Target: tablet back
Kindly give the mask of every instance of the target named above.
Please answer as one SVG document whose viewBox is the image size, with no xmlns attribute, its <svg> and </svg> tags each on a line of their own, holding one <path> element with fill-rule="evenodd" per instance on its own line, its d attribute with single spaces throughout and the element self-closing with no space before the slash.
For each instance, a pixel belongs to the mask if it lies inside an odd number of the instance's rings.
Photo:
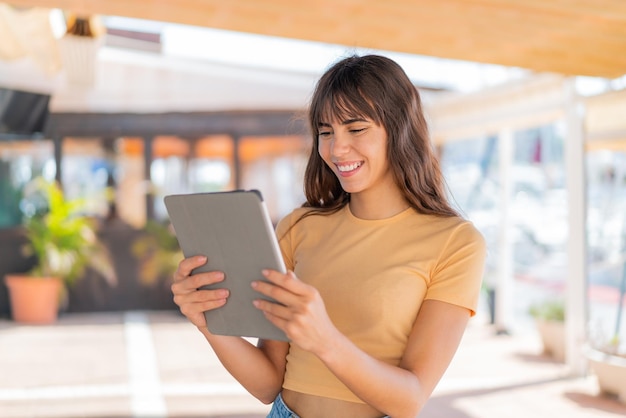
<svg viewBox="0 0 626 418">
<path fill-rule="evenodd" d="M 241 191 L 171 195 L 165 197 L 164 201 L 179 243 L 186 258 L 195 255 L 206 255 L 209 262 L 195 271 L 224 271 L 226 280 L 208 287 L 213 288 L 227 288 L 231 291 L 227 302 L 223 307 L 205 312 L 208 328 L 213 334 L 264 338 L 262 339 L 287 340 L 283 332 L 266 319 L 260 310 L 253 306 L 253 300 L 264 297 L 252 289 L 250 283 L 255 280 L 265 280 L 260 271 L 265 268 L 286 272 L 270 217 L 259 191 Z"/>
</svg>

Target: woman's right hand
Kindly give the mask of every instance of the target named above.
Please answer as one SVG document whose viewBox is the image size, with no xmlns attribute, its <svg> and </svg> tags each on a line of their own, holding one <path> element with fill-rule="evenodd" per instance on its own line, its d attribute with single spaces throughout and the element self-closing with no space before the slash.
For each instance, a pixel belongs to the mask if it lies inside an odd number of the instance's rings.
<svg viewBox="0 0 626 418">
<path fill-rule="evenodd" d="M 191 274 L 194 269 L 203 265 L 207 262 L 207 258 L 203 256 L 193 256 L 182 260 L 179 264 L 178 268 L 173 277 L 173 284 L 170 286 L 173 294 L 173 300 L 178 306 L 180 310 L 195 326 L 206 328 L 206 320 L 204 314 L 205 311 L 219 308 L 225 304 L 230 292 L 226 289 L 205 290 L 200 287 L 217 283 L 224 280 L 224 276 L 223 272 L 215 271 Z"/>
</svg>

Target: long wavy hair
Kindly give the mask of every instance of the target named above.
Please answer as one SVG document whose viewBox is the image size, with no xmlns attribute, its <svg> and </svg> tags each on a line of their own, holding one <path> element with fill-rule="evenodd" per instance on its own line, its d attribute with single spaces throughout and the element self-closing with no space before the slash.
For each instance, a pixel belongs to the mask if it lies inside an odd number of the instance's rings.
<svg viewBox="0 0 626 418">
<path fill-rule="evenodd" d="M 302 207 L 314 208 L 307 214 L 336 212 L 350 201 L 349 193 L 345 192 L 336 176 L 319 155 L 318 138 L 320 123 L 329 121 L 362 118 L 371 120 L 385 129 L 388 137 L 387 154 L 395 182 L 411 206 L 420 213 L 441 216 L 459 216 L 448 202 L 443 176 L 431 142 L 418 91 L 401 67 L 391 59 L 379 55 L 349 56 L 335 63 L 319 79 L 310 102 L 308 120 L 313 141 L 304 177 L 304 188 L 306 200 Z"/>
</svg>

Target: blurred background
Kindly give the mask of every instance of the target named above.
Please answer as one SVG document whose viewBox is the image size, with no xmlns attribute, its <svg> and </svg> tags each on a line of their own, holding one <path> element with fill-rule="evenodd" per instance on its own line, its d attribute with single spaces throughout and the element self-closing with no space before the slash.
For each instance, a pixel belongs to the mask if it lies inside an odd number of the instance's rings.
<svg viewBox="0 0 626 418">
<path fill-rule="evenodd" d="M 310 144 L 305 115 L 308 98 L 319 75 L 334 61 L 349 54 L 380 53 L 396 60 L 406 71 L 421 93 L 452 201 L 480 230 L 488 242 L 488 257 L 480 309 L 497 334 L 512 334 L 533 328 L 537 308 L 549 302 L 565 313 L 564 361 L 573 375 L 585 374 L 588 364 L 583 347 L 612 344 L 616 351 L 625 353 L 626 329 L 623 310 L 626 288 L 626 51 L 626 5 L 619 1 L 552 2 L 503 0 L 387 1 L 321 1 L 314 6 L 282 1 L 184 1 L 168 3 L 145 0 L 121 2 L 16 0 L 0 4 L 0 275 L 27 270 L 35 261 L 21 252 L 23 218 L 30 203 L 25 190 L 36 177 L 59 181 L 67 198 L 86 198 L 86 214 L 97 220 L 100 239 L 111 249 L 119 282 L 113 287 L 91 270 L 71 286 L 62 314 L 146 310 L 175 310 L 169 291 L 171 265 L 159 266 L 150 261 L 176 253 L 162 197 L 172 194 L 255 188 L 262 191 L 274 222 L 303 202 L 302 175 Z M 7 288 L 0 286 L 0 316 L 11 321 Z M 158 243 L 145 251 L 146 239 Z"/>
</svg>

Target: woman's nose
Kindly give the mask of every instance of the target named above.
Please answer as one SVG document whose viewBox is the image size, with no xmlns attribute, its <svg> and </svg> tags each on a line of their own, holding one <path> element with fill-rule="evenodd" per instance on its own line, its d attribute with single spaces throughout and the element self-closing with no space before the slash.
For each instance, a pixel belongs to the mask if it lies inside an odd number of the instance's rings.
<svg viewBox="0 0 626 418">
<path fill-rule="evenodd" d="M 332 145 L 331 151 L 334 156 L 340 156 L 345 154 L 349 151 L 350 147 L 350 143 L 349 139 L 347 135 L 339 134 L 335 133 Z"/>
</svg>

